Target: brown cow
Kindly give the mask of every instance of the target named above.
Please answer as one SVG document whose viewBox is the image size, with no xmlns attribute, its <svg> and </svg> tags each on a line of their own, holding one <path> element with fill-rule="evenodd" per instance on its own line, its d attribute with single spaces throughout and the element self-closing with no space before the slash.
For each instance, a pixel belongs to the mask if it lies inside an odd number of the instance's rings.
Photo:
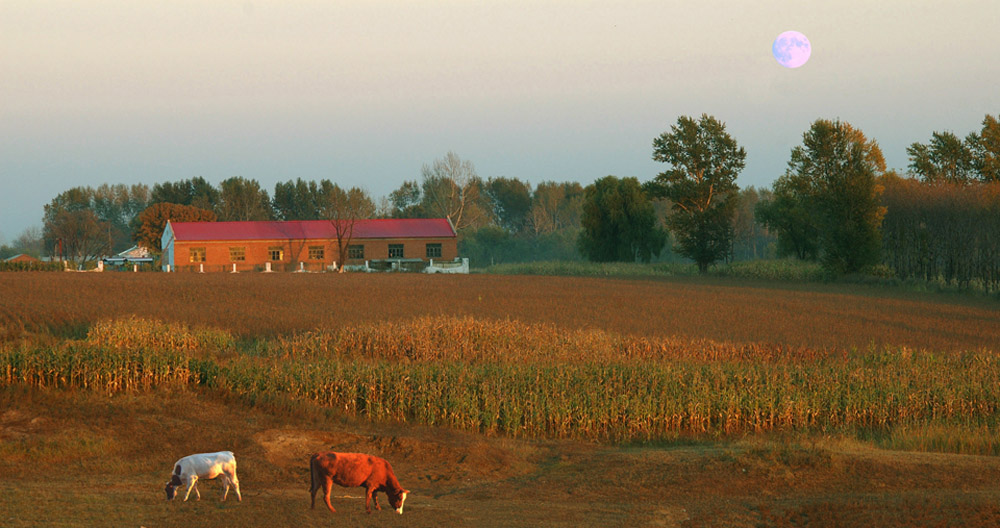
<svg viewBox="0 0 1000 528">
<path fill-rule="evenodd" d="M 330 495 L 333 483 L 346 487 L 365 487 L 367 492 L 365 507 L 367 512 L 371 513 L 370 504 L 374 496 L 375 507 L 380 510 L 377 499 L 376 492 L 386 492 L 391 505 L 399 514 L 403 514 L 403 504 L 409 492 L 401 487 L 389 463 L 381 458 L 361 453 L 341 453 L 329 451 L 312 455 L 310 461 L 312 503 L 311 508 L 315 509 L 315 494 L 322 484 L 325 502 L 331 512 L 336 512 L 330 502 Z"/>
</svg>

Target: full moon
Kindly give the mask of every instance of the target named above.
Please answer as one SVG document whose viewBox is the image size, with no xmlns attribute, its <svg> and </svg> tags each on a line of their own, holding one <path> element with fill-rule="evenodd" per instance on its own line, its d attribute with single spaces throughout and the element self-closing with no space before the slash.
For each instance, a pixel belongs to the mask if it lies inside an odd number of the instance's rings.
<svg viewBox="0 0 1000 528">
<path fill-rule="evenodd" d="M 808 39 L 802 33 L 795 31 L 787 31 L 780 34 L 774 41 L 772 47 L 772 53 L 778 63 L 787 68 L 798 68 L 807 62 L 811 54 L 811 45 Z"/>
</svg>

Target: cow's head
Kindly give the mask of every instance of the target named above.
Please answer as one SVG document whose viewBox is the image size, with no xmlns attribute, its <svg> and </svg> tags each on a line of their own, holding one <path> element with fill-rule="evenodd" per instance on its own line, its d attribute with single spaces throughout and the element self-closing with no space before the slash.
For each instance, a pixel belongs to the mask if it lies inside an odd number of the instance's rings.
<svg viewBox="0 0 1000 528">
<path fill-rule="evenodd" d="M 170 481 L 168 481 L 165 487 L 166 498 L 168 501 L 173 500 L 176 494 L 176 489 L 181 483 L 179 478 L 177 475 L 173 475 Z"/>
<path fill-rule="evenodd" d="M 391 506 L 395 509 L 397 513 L 401 515 L 403 512 L 403 505 L 406 499 L 408 494 L 408 490 L 401 490 L 397 493 L 387 493 Z"/>
</svg>

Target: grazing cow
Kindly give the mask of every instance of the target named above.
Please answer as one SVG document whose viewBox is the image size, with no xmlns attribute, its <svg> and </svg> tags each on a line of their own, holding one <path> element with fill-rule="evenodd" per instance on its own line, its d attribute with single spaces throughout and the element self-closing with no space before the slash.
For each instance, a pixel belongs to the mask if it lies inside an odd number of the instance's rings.
<svg viewBox="0 0 1000 528">
<path fill-rule="evenodd" d="M 409 492 L 401 487 L 389 463 L 384 459 L 366 454 L 352 453 L 340 453 L 331 451 L 312 455 L 310 460 L 312 508 L 315 509 L 315 494 L 321 485 L 324 489 L 325 503 L 331 512 L 336 512 L 330 502 L 330 494 L 333 483 L 346 487 L 365 487 L 367 492 L 365 507 L 367 512 L 371 513 L 370 503 L 374 497 L 375 508 L 380 510 L 376 494 L 381 491 L 387 494 L 391 506 L 401 515 L 403 511 L 403 504 Z"/>
<path fill-rule="evenodd" d="M 224 484 L 224 492 L 221 501 L 225 501 L 231 485 L 234 489 L 238 500 L 242 501 L 236 470 L 236 461 L 232 452 L 228 451 L 221 452 L 197 454 L 187 456 L 180 459 L 175 463 L 173 474 L 165 489 L 168 502 L 174 499 L 177 487 L 186 486 L 184 501 L 187 501 L 192 490 L 196 492 L 196 499 L 200 501 L 200 493 L 197 488 L 197 480 L 202 479 L 214 479 L 221 476 Z"/>
</svg>

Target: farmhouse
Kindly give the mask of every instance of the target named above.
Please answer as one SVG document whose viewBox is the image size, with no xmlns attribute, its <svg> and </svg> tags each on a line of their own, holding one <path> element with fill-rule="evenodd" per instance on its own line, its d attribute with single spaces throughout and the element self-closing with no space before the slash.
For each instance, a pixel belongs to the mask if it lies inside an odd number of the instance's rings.
<svg viewBox="0 0 1000 528">
<path fill-rule="evenodd" d="M 433 219 L 365 219 L 355 221 L 349 235 L 345 235 L 347 262 L 339 262 L 338 232 L 330 221 L 173 222 L 168 221 L 161 239 L 163 269 L 177 271 L 297 271 L 319 271 L 343 265 L 362 266 L 375 262 L 395 264 L 453 260 L 457 258 L 456 232 L 448 218 Z M 343 223 L 341 231 L 348 232 Z"/>
</svg>

